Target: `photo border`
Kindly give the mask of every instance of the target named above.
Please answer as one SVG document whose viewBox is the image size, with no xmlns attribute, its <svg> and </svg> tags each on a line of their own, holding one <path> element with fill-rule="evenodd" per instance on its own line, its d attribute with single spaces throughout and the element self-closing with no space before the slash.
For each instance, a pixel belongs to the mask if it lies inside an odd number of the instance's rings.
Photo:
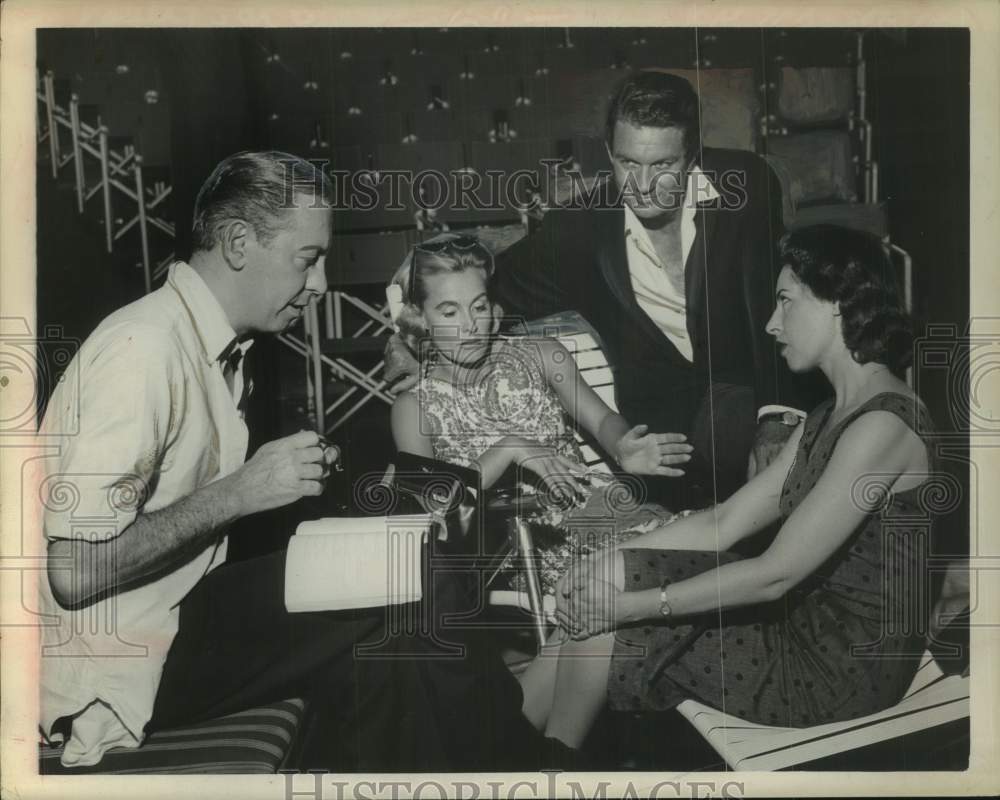
<svg viewBox="0 0 1000 800">
<path fill-rule="evenodd" d="M 970 163 L 974 169 L 970 186 L 970 318 L 996 322 L 990 335 L 1000 335 L 1000 277 L 997 270 L 1000 236 L 997 220 L 1000 141 L 997 124 L 1000 113 L 995 75 L 1000 74 L 1000 3 L 972 0 L 961 2 L 779 2 L 638 2 L 627 8 L 593 2 L 510 4 L 482 2 L 343 2 L 335 4 L 294 0 L 277 9 L 256 1 L 160 2 L 143 6 L 112 0 L 77 2 L 6 0 L 0 9 L 0 181 L 0 323 L 23 320 L 35 331 L 36 114 L 35 81 L 35 30 L 39 27 L 400 27 L 608 26 L 897 27 L 968 26 L 971 30 Z M 0 440 L 0 500 L 3 554 L 0 572 L 2 781 L 2 792 L 23 797 L 232 797 L 280 799 L 288 796 L 285 776 L 37 776 L 38 628 L 11 625 L 11 609 L 33 593 L 43 569 L 42 553 L 21 552 L 22 510 L 28 520 L 32 509 L 21 509 L 20 475 L 24 467 L 53 449 L 27 435 Z M 323 776 L 323 797 L 353 797 L 362 782 L 365 796 L 379 796 L 377 782 L 439 780 L 443 785 L 479 787 L 481 797 L 496 796 L 490 786 L 503 780 L 502 796 L 531 797 L 530 785 L 567 794 L 572 779 L 591 797 L 602 779 L 611 782 L 606 796 L 618 796 L 631 785 L 639 797 L 660 781 L 677 780 L 697 795 L 697 781 L 714 781 L 717 787 L 742 781 L 744 796 L 956 795 L 1000 793 L 1000 748 L 995 738 L 996 706 L 1000 639 L 989 623 L 1000 607 L 997 581 L 982 580 L 971 631 L 972 681 L 970 768 L 967 772 L 644 773 L 556 773 L 555 784 L 543 773 L 449 775 Z M 971 454 L 983 486 L 1000 485 L 1000 448 L 986 440 L 972 443 Z M 1000 492 L 980 492 L 977 510 L 986 534 L 1000 521 Z M 13 381 L 0 397 L 6 409 L 25 400 L 30 388 Z M 291 783 L 297 798 L 312 796 L 313 777 L 302 774 Z M 992 533 L 978 544 L 997 552 L 998 536 Z"/>
</svg>

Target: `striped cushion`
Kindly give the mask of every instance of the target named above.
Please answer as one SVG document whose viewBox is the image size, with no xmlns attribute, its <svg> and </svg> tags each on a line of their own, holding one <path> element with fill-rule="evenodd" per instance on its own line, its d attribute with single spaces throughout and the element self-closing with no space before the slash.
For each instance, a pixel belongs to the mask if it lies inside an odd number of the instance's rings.
<svg viewBox="0 0 1000 800">
<path fill-rule="evenodd" d="M 609 364 L 596 331 L 576 312 L 563 312 L 530 322 L 526 326 L 526 334 L 534 336 L 546 336 L 558 339 L 573 357 L 582 378 L 612 410 L 617 411 L 615 399 L 614 372 Z M 611 473 L 610 468 L 596 441 L 577 432 L 575 437 L 581 448 L 585 464 L 590 469 L 598 472 Z"/>
<path fill-rule="evenodd" d="M 40 750 L 40 774 L 156 774 L 160 773 L 271 774 L 276 772 L 286 757 L 302 720 L 305 704 L 302 699 L 291 699 L 180 728 L 160 731 L 150 735 L 139 749 L 115 748 L 108 751 L 97 766 L 65 769 L 59 760 L 63 748 L 41 745 Z"/>
</svg>

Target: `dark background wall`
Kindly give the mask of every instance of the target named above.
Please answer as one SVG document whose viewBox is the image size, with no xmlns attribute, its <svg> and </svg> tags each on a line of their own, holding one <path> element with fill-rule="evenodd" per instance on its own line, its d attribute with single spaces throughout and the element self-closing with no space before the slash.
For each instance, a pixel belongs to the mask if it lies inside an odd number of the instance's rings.
<svg viewBox="0 0 1000 800">
<path fill-rule="evenodd" d="M 166 31 L 157 41 L 161 63 L 170 67 L 163 71 L 168 97 L 171 101 L 170 134 L 177 226 L 177 254 L 185 259 L 190 253 L 190 221 L 195 197 L 201 184 L 217 163 L 238 149 L 259 149 L 264 143 L 256 92 L 248 65 L 246 36 L 238 31 L 222 31 L 199 29 L 175 29 Z"/>
<path fill-rule="evenodd" d="M 970 178 L 969 126 L 969 30 L 910 29 L 876 36 L 869 51 L 873 92 L 871 117 L 877 127 L 876 151 L 881 170 L 882 194 L 887 204 L 892 238 L 914 256 L 914 313 L 918 334 L 925 342 L 918 344 L 914 374 L 916 386 L 942 432 L 942 467 L 958 479 L 965 497 L 969 497 L 970 468 L 968 461 L 968 418 L 968 348 L 962 341 L 970 316 L 969 184 Z M 941 521 L 938 548 L 943 552 L 969 552 L 969 505 L 961 503 Z M 923 354 L 929 350 L 949 352 L 949 369 L 927 366 Z M 945 336 L 941 342 L 927 338 L 928 326 L 954 326 L 956 337 Z"/>
<path fill-rule="evenodd" d="M 969 35 L 966 29 L 939 30 L 912 29 L 873 39 L 870 55 L 873 94 L 871 118 L 876 126 L 875 148 L 881 172 L 882 194 L 888 206 L 891 237 L 914 256 L 914 312 L 919 323 L 956 324 L 963 333 L 969 316 Z M 941 424 L 950 424 L 950 400 L 942 372 L 920 370 L 921 391 Z"/>
</svg>

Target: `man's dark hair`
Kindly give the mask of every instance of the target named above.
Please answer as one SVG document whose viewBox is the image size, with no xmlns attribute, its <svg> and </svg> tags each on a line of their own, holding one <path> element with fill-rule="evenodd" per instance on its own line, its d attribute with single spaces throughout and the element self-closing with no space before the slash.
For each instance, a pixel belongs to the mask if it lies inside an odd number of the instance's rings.
<svg viewBox="0 0 1000 800">
<path fill-rule="evenodd" d="M 192 244 L 194 252 L 211 250 L 217 244 L 220 227 L 230 220 L 239 219 L 250 225 L 261 244 L 267 245 L 283 226 L 288 211 L 295 207 L 329 207 L 332 197 L 332 189 L 329 179 L 321 168 L 293 155 L 278 151 L 240 152 L 228 157 L 218 164 L 199 191 L 195 204 L 192 231 Z"/>
<path fill-rule="evenodd" d="M 658 70 L 641 70 L 628 75 L 618 86 L 609 103 L 606 121 L 606 139 L 609 149 L 613 147 L 614 127 L 619 120 L 640 127 L 679 127 L 683 132 L 683 139 L 686 151 L 690 156 L 698 149 L 700 138 L 700 113 L 698 97 L 688 81 L 679 76 Z"/>
<path fill-rule="evenodd" d="M 833 225 L 813 225 L 786 233 L 779 243 L 780 259 L 818 299 L 839 304 L 844 342 L 858 363 L 876 362 L 887 365 L 895 374 L 900 374 L 911 361 L 913 336 L 910 319 L 900 299 L 893 266 L 884 243 L 873 234 Z"/>
</svg>

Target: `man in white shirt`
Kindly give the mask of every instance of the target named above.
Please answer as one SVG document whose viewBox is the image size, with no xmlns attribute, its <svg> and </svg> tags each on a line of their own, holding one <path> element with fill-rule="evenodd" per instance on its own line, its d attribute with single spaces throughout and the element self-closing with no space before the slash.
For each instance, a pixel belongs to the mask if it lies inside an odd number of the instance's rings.
<svg viewBox="0 0 1000 800">
<path fill-rule="evenodd" d="M 46 739 L 64 742 L 63 768 L 94 766 L 110 747 L 139 748 L 147 732 L 295 696 L 310 697 L 321 719 L 349 728 L 355 769 L 475 767 L 474 756 L 456 751 L 432 719 L 439 712 L 461 714 L 461 697 L 451 712 L 430 705 L 466 688 L 460 663 L 444 676 L 425 665 L 392 658 L 359 662 L 352 656 L 355 644 L 385 640 L 383 611 L 288 615 L 283 604 L 284 553 L 226 565 L 227 526 L 239 518 L 322 493 L 330 458 L 315 432 L 305 431 L 264 444 L 247 460 L 247 428 L 243 418 L 243 358 L 257 333 L 280 333 L 298 320 L 309 302 L 326 293 L 325 258 L 330 246 L 330 185 L 320 169 L 287 153 L 238 153 L 219 164 L 198 193 L 193 227 L 194 251 L 189 263 L 174 263 L 163 287 L 108 316 L 83 344 L 71 369 L 79 380 L 60 383 L 49 402 L 39 435 L 60 447 L 58 456 L 45 466 L 41 487 L 49 579 L 41 581 L 41 611 L 53 624 L 42 627 L 41 728 Z M 314 743 L 322 767 L 339 763 L 333 740 Z M 520 698 L 496 694 L 518 710 Z"/>
</svg>

